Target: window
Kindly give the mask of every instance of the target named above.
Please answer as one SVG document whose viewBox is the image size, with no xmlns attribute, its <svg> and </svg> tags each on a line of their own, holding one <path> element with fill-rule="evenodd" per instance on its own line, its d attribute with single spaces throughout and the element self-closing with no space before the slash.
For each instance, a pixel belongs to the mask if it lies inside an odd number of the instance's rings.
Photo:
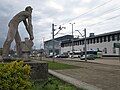
<svg viewBox="0 0 120 90">
<path fill-rule="evenodd" d="M 106 42 L 106 36 L 104 36 L 104 42 Z"/>
<path fill-rule="evenodd" d="M 102 37 L 100 37 L 100 43 L 102 43 Z"/>
<path fill-rule="evenodd" d="M 120 39 L 120 35 L 118 33 L 117 35 L 117 41 L 119 41 Z"/>
<path fill-rule="evenodd" d="M 84 45 L 85 40 L 81 41 L 83 42 Z"/>
<path fill-rule="evenodd" d="M 110 42 L 110 36 L 108 36 L 108 42 Z"/>
<path fill-rule="evenodd" d="M 94 37 L 93 43 L 95 43 L 95 39 Z"/>
<path fill-rule="evenodd" d="M 74 42 L 75 45 L 77 45 L 77 42 Z"/>
<path fill-rule="evenodd" d="M 107 48 L 104 48 L 104 51 L 106 55 L 107 53 Z"/>
<path fill-rule="evenodd" d="M 79 42 L 81 46 L 81 41 L 79 41 Z"/>
<path fill-rule="evenodd" d="M 90 43 L 92 44 L 92 39 L 90 39 Z"/>
<path fill-rule="evenodd" d="M 99 38 L 97 38 L 97 43 L 99 43 Z"/>
<path fill-rule="evenodd" d="M 112 41 L 115 41 L 115 35 L 112 35 Z"/>
<path fill-rule="evenodd" d="M 115 42 L 117 39 L 117 33 L 115 36 Z"/>
</svg>

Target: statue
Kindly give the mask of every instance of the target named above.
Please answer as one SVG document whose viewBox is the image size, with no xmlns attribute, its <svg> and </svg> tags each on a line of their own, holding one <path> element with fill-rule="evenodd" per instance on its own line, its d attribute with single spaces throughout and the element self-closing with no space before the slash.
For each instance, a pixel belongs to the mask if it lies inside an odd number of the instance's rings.
<svg viewBox="0 0 120 90">
<path fill-rule="evenodd" d="M 23 22 L 28 33 L 30 37 L 31 42 L 34 38 L 33 34 L 32 19 L 32 8 L 29 6 L 25 8 L 25 11 L 22 11 L 15 15 L 11 20 L 8 25 L 9 28 L 6 40 L 4 43 L 3 48 L 3 56 L 2 54 L 3 60 L 8 59 L 10 58 L 8 57 L 11 44 L 14 39 L 15 39 L 16 45 L 16 49 L 18 57 L 21 57 L 22 56 L 21 43 L 21 39 L 18 31 L 18 27 L 19 23 L 23 21 Z"/>
</svg>

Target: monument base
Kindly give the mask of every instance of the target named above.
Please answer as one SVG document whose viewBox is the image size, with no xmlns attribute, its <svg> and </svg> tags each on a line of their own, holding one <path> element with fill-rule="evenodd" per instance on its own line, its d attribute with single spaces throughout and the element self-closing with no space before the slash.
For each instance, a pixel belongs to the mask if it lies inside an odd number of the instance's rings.
<svg viewBox="0 0 120 90">
<path fill-rule="evenodd" d="M 48 80 L 48 63 L 47 63 L 43 61 L 31 61 L 29 62 L 25 62 L 25 64 L 27 64 L 31 66 L 31 75 L 30 75 L 32 80 L 36 82 L 44 81 Z"/>
</svg>

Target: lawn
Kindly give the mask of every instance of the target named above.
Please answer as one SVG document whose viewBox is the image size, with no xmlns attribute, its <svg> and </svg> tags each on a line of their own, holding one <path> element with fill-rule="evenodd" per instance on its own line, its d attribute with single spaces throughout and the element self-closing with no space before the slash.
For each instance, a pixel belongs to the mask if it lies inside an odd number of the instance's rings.
<svg viewBox="0 0 120 90">
<path fill-rule="evenodd" d="M 77 66 L 65 64 L 56 62 L 48 61 L 48 69 L 57 70 L 70 69 L 79 68 Z"/>
<path fill-rule="evenodd" d="M 38 84 L 39 83 L 33 85 L 35 86 L 31 89 L 34 90 L 86 90 L 81 88 L 81 89 L 76 88 L 76 87 L 61 80 L 51 75 L 49 75 L 49 80 L 48 81 L 41 84 L 42 83 Z"/>
</svg>

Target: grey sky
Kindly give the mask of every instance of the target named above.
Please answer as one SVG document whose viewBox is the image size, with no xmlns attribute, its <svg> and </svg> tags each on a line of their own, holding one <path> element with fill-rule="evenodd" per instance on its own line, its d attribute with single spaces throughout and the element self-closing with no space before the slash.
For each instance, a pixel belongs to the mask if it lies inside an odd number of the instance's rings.
<svg viewBox="0 0 120 90">
<path fill-rule="evenodd" d="M 45 41 L 51 39 L 51 24 L 54 23 L 58 25 L 56 28 L 61 24 L 66 27 L 66 29 L 61 31 L 60 32 L 56 37 L 62 36 L 64 35 L 71 34 L 71 25 L 68 23 L 76 23 L 74 26 L 74 30 L 77 29 L 81 30 L 81 33 L 83 33 L 82 29 L 87 28 L 87 35 L 88 37 L 89 33 L 93 32 L 96 34 L 97 34 L 114 31 L 119 30 L 120 24 L 119 26 L 120 17 L 117 15 L 120 15 L 120 4 L 119 6 L 120 0 L 0 0 L 0 46 L 1 48 L 7 34 L 8 28 L 8 23 L 13 16 L 24 9 L 25 7 L 29 5 L 33 7 L 33 23 L 35 40 L 34 41 L 36 47 L 39 48 L 44 39 Z M 21 36 L 23 37 L 22 40 L 26 37 L 28 37 L 28 34 L 25 29 L 23 23 L 20 23 L 19 30 Z M 82 16 L 79 15 L 89 11 L 91 11 L 90 12 Z M 80 34 L 78 32 L 74 32 L 74 35 L 77 36 Z M 77 18 L 73 20 L 73 18 L 78 17 L 76 16 L 80 16 L 80 17 Z M 97 6 L 101 5 L 103 6 L 99 7 Z M 110 21 L 110 18 L 114 18 L 112 19 Z M 101 4 L 107 3 L 104 5 Z M 57 28 L 56 33 L 58 30 Z"/>
</svg>

